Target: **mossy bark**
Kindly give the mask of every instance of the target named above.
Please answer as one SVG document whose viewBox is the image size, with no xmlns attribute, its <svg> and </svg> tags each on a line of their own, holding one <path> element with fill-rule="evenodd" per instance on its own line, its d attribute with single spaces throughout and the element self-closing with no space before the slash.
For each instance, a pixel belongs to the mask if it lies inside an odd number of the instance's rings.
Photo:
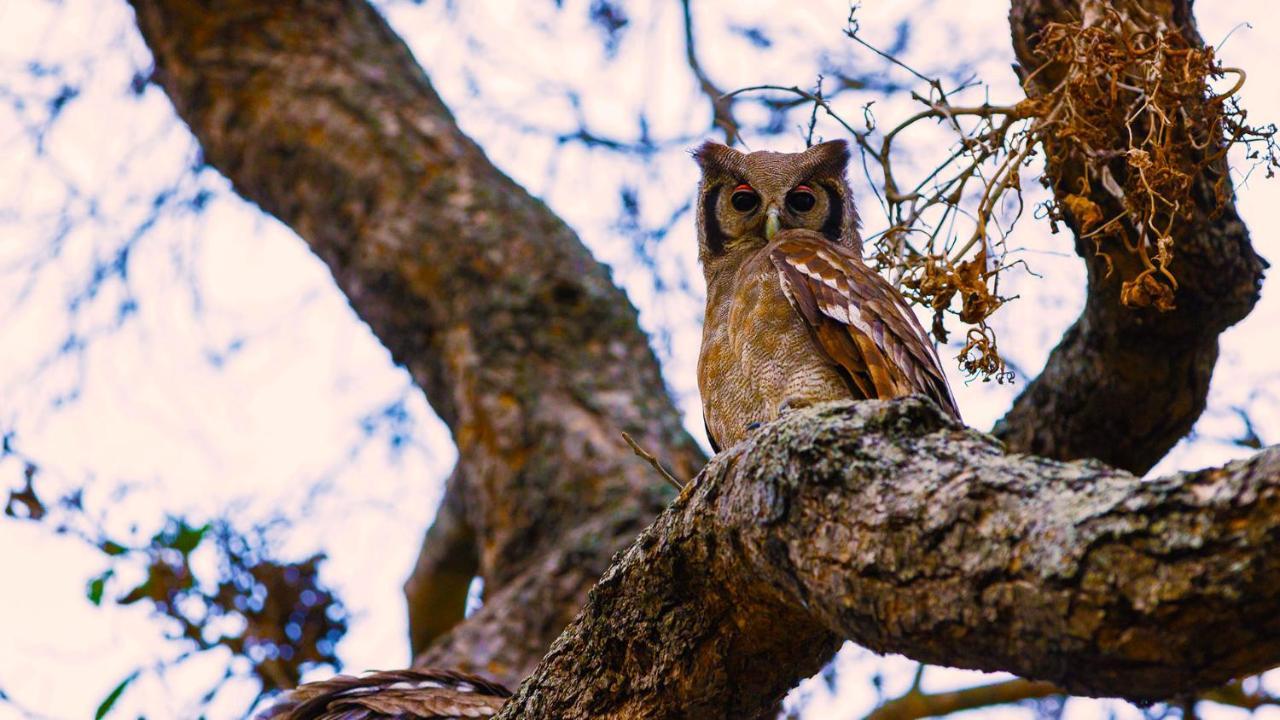
<svg viewBox="0 0 1280 720">
<path fill-rule="evenodd" d="M 714 459 L 684 494 L 606 571 L 584 607 L 500 718 L 751 718 L 768 712 L 783 693 L 824 664 L 842 639 L 931 663 L 990 671 L 1003 670 L 1051 682 L 1071 693 L 1155 700 L 1200 690 L 1280 664 L 1280 466 L 1280 447 L 1226 467 L 1144 480 L 1094 461 L 1063 462 L 1010 454 L 993 438 L 961 427 L 924 398 L 833 404 L 794 412 Z"/>
</svg>

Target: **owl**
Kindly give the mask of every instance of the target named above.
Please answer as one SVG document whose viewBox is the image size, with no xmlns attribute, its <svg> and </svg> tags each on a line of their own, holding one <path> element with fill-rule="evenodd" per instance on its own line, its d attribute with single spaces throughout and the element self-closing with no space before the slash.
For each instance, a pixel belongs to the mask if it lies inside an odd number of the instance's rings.
<svg viewBox="0 0 1280 720">
<path fill-rule="evenodd" d="M 368 673 L 360 677 L 342 675 L 323 681 L 304 684 L 290 693 L 286 700 L 259 715 L 257 720 L 463 720 L 495 716 L 510 694 L 504 687 L 479 677 L 449 670 L 420 669 Z"/>
<path fill-rule="evenodd" d="M 846 142 L 833 140 L 794 154 L 763 151 L 746 153 L 709 141 L 692 153 L 702 169 L 697 212 L 699 255 L 708 288 L 698 375 L 707 432 L 715 451 L 736 443 L 761 424 L 777 418 L 784 411 L 826 401 L 889 398 L 917 393 L 926 395 L 957 420 L 960 415 L 933 345 L 901 294 L 862 261 L 858 218 L 845 174 L 850 155 Z"/>
</svg>

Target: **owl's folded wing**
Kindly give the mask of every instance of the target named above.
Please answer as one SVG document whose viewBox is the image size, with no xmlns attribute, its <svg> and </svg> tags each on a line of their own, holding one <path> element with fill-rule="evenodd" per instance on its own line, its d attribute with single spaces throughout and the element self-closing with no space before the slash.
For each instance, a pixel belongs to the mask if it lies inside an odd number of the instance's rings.
<svg viewBox="0 0 1280 720">
<path fill-rule="evenodd" d="M 481 718 L 494 716 L 510 694 L 505 688 L 479 677 L 452 671 L 429 669 L 374 672 L 358 677 L 342 675 L 323 681 L 305 684 L 291 692 L 287 700 L 259 715 L 258 720 L 376 720 L 380 719 L 451 720 L 458 718 Z"/>
<path fill-rule="evenodd" d="M 770 258 L 780 274 L 781 285 L 790 303 L 807 324 L 818 346 L 845 372 L 853 390 L 868 398 L 891 398 L 913 393 L 923 393 L 956 418 L 960 416 L 937 355 L 924 330 L 898 291 L 878 274 L 841 248 L 814 232 L 787 230 L 770 252 Z"/>
</svg>

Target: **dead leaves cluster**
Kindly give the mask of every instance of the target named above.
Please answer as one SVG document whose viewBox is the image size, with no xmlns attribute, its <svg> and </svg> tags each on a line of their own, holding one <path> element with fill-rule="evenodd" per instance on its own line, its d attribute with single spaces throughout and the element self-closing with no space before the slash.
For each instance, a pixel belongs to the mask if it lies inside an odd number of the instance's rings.
<svg viewBox="0 0 1280 720">
<path fill-rule="evenodd" d="M 1272 175 L 1277 166 L 1273 127 L 1251 128 L 1235 97 L 1244 80 L 1243 70 L 1222 67 L 1212 48 L 1190 44 L 1180 31 L 1144 29 L 1120 4 L 1076 23 L 1049 23 L 1035 39 L 1035 52 L 1045 61 L 1024 83 L 1030 94 L 1047 85 L 1052 89 L 1038 93 L 1034 112 L 1035 134 L 1046 154 L 1051 174 L 1041 180 L 1056 196 L 1049 208 L 1050 218 L 1072 221 L 1079 236 L 1091 243 L 1096 256 L 1104 261 L 1108 274 L 1121 269 L 1121 303 L 1132 308 L 1174 309 L 1178 281 L 1173 267 L 1180 227 L 1215 216 L 1229 200 L 1231 189 L 1223 158 L 1235 143 L 1255 145 L 1250 155 Z M 1235 79 L 1229 90 L 1215 94 L 1212 85 L 1227 78 Z"/>
<path fill-rule="evenodd" d="M 925 83 L 929 89 L 912 95 L 924 108 L 894 128 L 857 130 L 821 105 L 856 137 L 866 159 L 884 171 L 883 197 L 889 229 L 869 239 L 873 263 L 893 276 L 906 296 L 934 312 L 933 335 L 942 343 L 948 338 L 944 315 L 951 314 L 967 327 L 965 345 L 957 359 L 969 375 L 999 381 L 1012 378 L 999 354 L 989 319 L 1008 299 L 998 289 L 1002 272 L 1019 263 L 1006 263 L 1006 240 L 1022 211 L 1023 172 L 1041 152 L 1048 171 L 1038 180 L 1054 193 L 1043 209 L 1054 228 L 1067 221 L 1104 264 L 1108 275 L 1120 272 L 1120 301 L 1127 307 L 1168 311 L 1176 307 L 1178 238 L 1189 224 L 1213 218 L 1230 199 L 1231 187 L 1223 156 L 1236 144 L 1247 145 L 1247 157 L 1272 176 L 1278 166 L 1274 126 L 1251 127 L 1237 99 L 1245 72 L 1221 66 L 1212 49 L 1191 43 L 1177 30 L 1146 30 L 1164 25 L 1135 10 L 1132 18 L 1121 2 L 1073 23 L 1049 23 L 1032 41 L 1042 64 L 1022 78 L 1027 97 L 1014 105 L 962 106 L 952 101 L 941 85 L 889 57 Z M 890 143 L 912 126 L 923 121 L 949 127 L 957 138 L 951 154 L 912 188 L 896 177 Z M 956 233 L 956 218 L 970 220 L 972 233 Z M 849 35 L 859 42 L 856 23 L 851 16 Z M 1213 85 L 1231 81 L 1226 91 L 1215 92 Z"/>
</svg>

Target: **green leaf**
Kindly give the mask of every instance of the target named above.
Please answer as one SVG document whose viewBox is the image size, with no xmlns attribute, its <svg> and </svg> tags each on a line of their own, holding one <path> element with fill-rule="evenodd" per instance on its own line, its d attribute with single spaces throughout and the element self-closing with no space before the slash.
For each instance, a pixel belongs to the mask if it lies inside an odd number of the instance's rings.
<svg viewBox="0 0 1280 720">
<path fill-rule="evenodd" d="M 129 549 L 120 544 L 108 539 L 103 541 L 99 545 L 101 551 L 110 556 L 118 556 L 127 553 Z"/>
<path fill-rule="evenodd" d="M 177 531 L 169 546 L 188 556 L 200 543 L 205 535 L 209 531 L 211 526 L 207 523 L 199 527 L 192 527 L 183 520 L 178 520 Z"/>
<path fill-rule="evenodd" d="M 91 579 L 87 585 L 86 592 L 87 598 L 96 606 L 100 606 L 104 592 L 106 583 L 114 574 L 114 569 L 109 569 L 101 574 Z"/>
<path fill-rule="evenodd" d="M 119 605 L 130 605 L 150 596 L 152 587 L 152 581 L 150 575 L 147 580 L 127 593 L 116 601 Z"/>
<path fill-rule="evenodd" d="M 129 685 L 140 675 L 141 668 L 134 670 L 131 674 L 124 678 L 104 699 L 98 707 L 95 714 L 95 720 L 102 720 L 110 711 Z"/>
</svg>

